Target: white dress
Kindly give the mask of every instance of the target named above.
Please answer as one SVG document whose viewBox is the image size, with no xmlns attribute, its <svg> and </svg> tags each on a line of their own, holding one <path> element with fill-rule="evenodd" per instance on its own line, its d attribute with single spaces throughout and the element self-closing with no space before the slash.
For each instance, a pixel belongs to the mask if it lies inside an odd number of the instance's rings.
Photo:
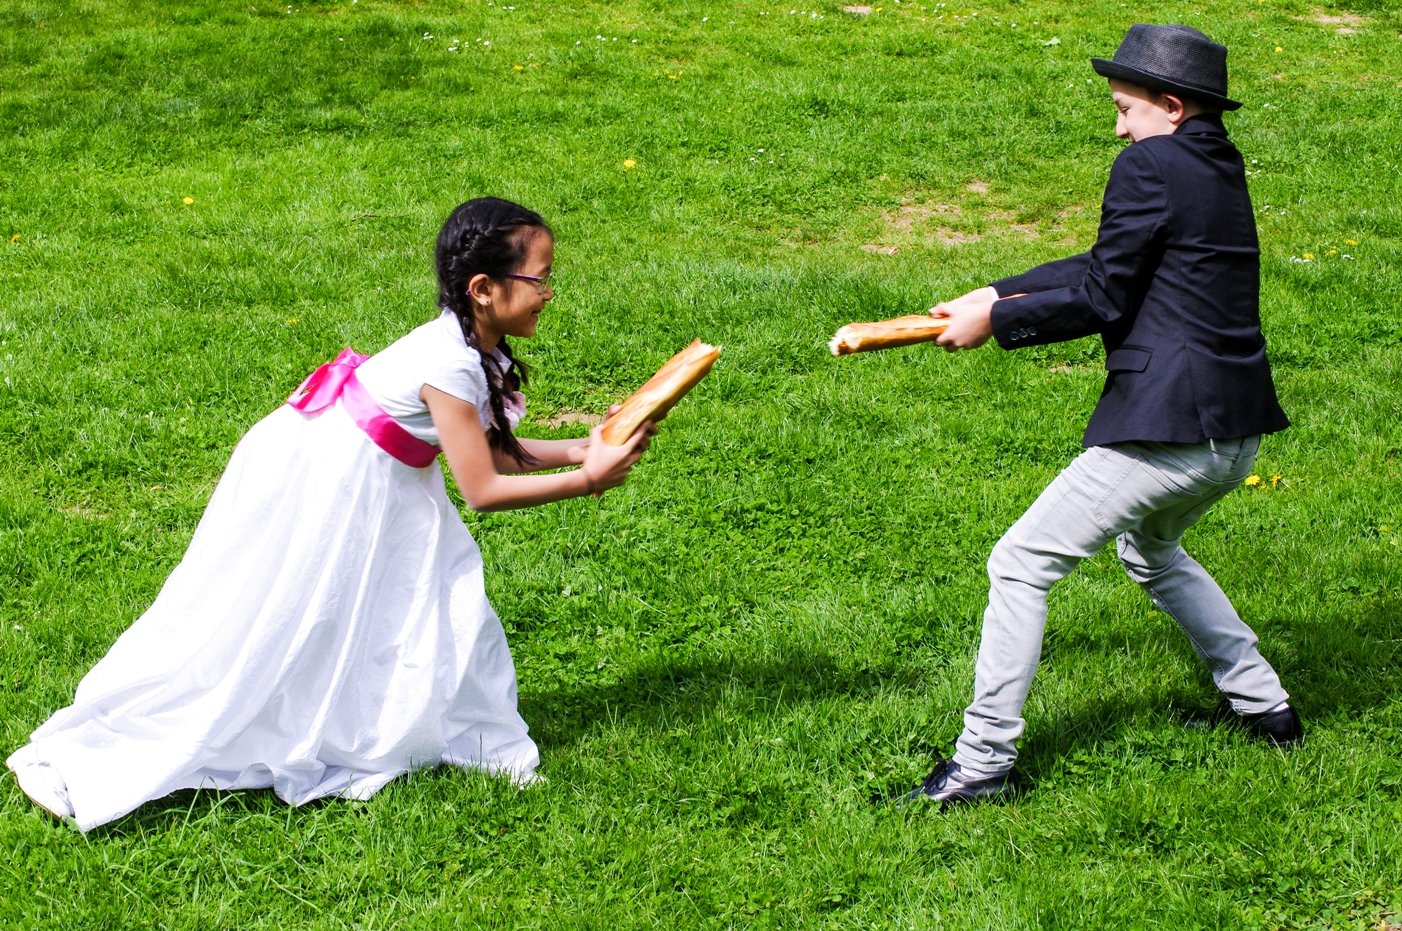
<svg viewBox="0 0 1402 931">
<path fill-rule="evenodd" d="M 79 684 L 73 704 L 54 713 L 7 762 L 30 798 L 86 831 L 180 788 L 269 788 L 293 806 L 329 795 L 366 799 L 400 773 L 441 763 L 480 768 L 530 782 L 539 755 L 517 710 L 516 678 L 504 631 L 485 594 L 481 554 L 447 495 L 440 466 L 413 469 L 379 449 L 337 404 L 314 418 L 285 405 L 255 425 L 238 444 L 183 557 L 154 602 Z M 487 387 L 477 354 L 466 345 L 455 318 L 446 312 L 361 364 L 356 376 L 374 399 L 410 433 L 433 444 L 438 439 L 419 391 L 425 383 L 472 403 L 487 420 Z"/>
</svg>

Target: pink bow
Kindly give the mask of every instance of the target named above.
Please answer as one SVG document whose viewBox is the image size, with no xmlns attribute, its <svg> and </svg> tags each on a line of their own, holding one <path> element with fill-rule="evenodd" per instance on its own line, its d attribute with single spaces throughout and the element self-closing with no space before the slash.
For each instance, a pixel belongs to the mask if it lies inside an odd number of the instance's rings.
<svg viewBox="0 0 1402 931">
<path fill-rule="evenodd" d="M 342 394 L 348 381 L 354 377 L 354 369 L 370 357 L 358 353 L 348 346 L 331 361 L 324 364 L 311 373 L 288 399 L 289 404 L 300 411 L 310 414 L 318 413 L 332 406 Z"/>
<path fill-rule="evenodd" d="M 435 460 L 440 448 L 411 434 L 381 408 L 355 377 L 355 368 L 369 358 L 347 347 L 332 360 L 316 369 L 287 400 L 289 405 L 309 416 L 316 415 L 333 406 L 338 399 L 350 417 L 378 447 L 402 463 L 417 468 L 426 467 Z"/>
</svg>

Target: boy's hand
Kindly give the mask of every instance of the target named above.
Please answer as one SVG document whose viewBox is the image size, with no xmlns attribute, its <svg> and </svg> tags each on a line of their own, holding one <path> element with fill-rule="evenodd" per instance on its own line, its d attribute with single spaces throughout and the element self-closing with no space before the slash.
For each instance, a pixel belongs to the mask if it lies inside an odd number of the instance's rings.
<svg viewBox="0 0 1402 931">
<path fill-rule="evenodd" d="M 974 349 L 988 341 L 992 337 L 991 316 L 992 305 L 1000 298 L 995 289 L 990 286 L 972 291 L 952 300 L 939 303 L 928 311 L 932 316 L 949 319 L 948 329 L 935 340 L 936 344 L 951 352 L 962 349 Z"/>
</svg>

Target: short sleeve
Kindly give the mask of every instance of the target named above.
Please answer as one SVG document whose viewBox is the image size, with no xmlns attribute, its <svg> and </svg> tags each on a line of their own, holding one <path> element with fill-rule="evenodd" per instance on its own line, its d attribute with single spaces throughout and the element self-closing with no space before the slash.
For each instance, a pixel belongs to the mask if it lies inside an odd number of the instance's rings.
<svg viewBox="0 0 1402 931">
<path fill-rule="evenodd" d="M 486 377 L 478 355 L 472 349 L 466 349 L 468 359 L 459 361 L 455 364 L 442 366 L 429 373 L 424 379 L 423 384 L 437 389 L 445 393 L 474 405 L 480 413 L 488 409 L 489 397 Z"/>
</svg>

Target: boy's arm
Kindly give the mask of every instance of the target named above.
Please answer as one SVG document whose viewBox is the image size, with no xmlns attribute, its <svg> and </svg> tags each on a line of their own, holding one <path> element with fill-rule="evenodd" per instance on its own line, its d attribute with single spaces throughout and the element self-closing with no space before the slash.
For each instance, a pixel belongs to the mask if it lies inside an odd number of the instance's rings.
<svg viewBox="0 0 1402 931">
<path fill-rule="evenodd" d="M 992 313 L 994 304 L 1001 299 L 1074 286 L 1083 280 L 1090 263 L 1090 253 L 1044 263 L 1020 275 L 999 280 L 988 286 L 971 291 L 953 300 L 942 302 L 929 310 L 932 315 L 949 319 L 946 331 L 934 341 L 948 351 L 977 348 L 994 335 Z"/>
<path fill-rule="evenodd" d="M 1090 265 L 1091 257 L 1089 252 L 1048 262 L 1021 274 L 993 282 L 990 286 L 1002 297 L 1021 294 L 1030 294 L 1073 286 L 1082 281 Z"/>
<path fill-rule="evenodd" d="M 1097 241 L 1089 253 L 1049 263 L 990 286 L 999 295 L 1017 294 L 1026 286 L 1026 294 L 997 301 L 989 306 L 989 330 L 1004 349 L 1069 340 L 1101 332 L 1124 316 L 1136 314 L 1146 283 L 1161 255 L 1169 208 L 1166 184 L 1151 147 L 1137 142 L 1121 152 L 1113 165 L 1104 198 Z"/>
</svg>

